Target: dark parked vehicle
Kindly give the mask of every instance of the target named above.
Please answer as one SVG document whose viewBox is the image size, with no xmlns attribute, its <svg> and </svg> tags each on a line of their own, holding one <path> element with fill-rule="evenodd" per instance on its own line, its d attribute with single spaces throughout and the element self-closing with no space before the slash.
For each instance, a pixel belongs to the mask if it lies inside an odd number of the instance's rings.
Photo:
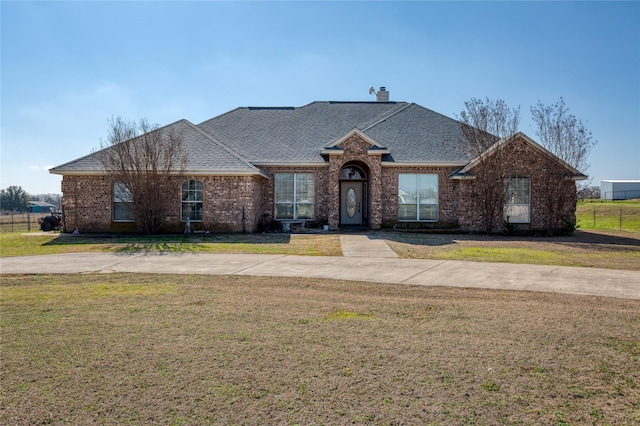
<svg viewBox="0 0 640 426">
<path fill-rule="evenodd" d="M 47 232 L 53 230 L 60 230 L 63 228 L 62 217 L 61 215 L 51 213 L 51 215 L 37 219 L 41 230 Z"/>
</svg>

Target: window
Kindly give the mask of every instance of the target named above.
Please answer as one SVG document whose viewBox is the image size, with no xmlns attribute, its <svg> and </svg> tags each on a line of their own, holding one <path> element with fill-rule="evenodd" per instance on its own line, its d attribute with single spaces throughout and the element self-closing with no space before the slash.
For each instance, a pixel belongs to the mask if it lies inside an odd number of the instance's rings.
<svg viewBox="0 0 640 426">
<path fill-rule="evenodd" d="M 188 220 L 194 222 L 202 221 L 202 199 L 203 186 L 202 182 L 195 180 L 189 180 L 182 183 L 181 200 L 181 219 L 184 223 Z"/>
<path fill-rule="evenodd" d="M 340 173 L 340 180 L 366 180 L 366 173 L 360 167 L 355 165 L 350 165 L 352 166 L 347 166 L 342 169 Z"/>
<path fill-rule="evenodd" d="M 530 223 L 530 179 L 527 177 L 516 176 L 505 179 L 505 195 L 504 218 L 510 223 Z"/>
<path fill-rule="evenodd" d="M 113 221 L 118 222 L 134 222 L 133 203 L 133 198 L 130 191 L 122 182 L 118 181 L 113 184 L 113 204 L 112 213 Z"/>
<path fill-rule="evenodd" d="M 438 221 L 438 175 L 434 174 L 399 174 L 398 197 L 398 221 Z"/>
<path fill-rule="evenodd" d="M 314 219 L 314 214 L 315 187 L 313 174 L 309 173 L 281 173 L 275 175 L 275 219 Z"/>
</svg>

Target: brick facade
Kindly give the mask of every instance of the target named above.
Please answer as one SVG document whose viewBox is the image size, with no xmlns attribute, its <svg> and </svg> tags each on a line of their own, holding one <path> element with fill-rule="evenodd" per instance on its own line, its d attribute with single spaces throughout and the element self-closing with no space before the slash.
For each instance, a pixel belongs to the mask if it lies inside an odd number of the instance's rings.
<svg viewBox="0 0 640 426">
<path fill-rule="evenodd" d="M 314 222 L 321 224 L 327 223 L 328 211 L 328 171 L 327 167 L 264 167 L 263 170 L 267 172 L 269 176 L 268 179 L 263 179 L 260 186 L 261 190 L 260 199 L 260 208 L 259 215 L 262 220 L 270 221 L 274 220 L 275 212 L 275 196 L 274 192 L 275 184 L 275 174 L 282 173 L 312 173 L 314 177 L 315 191 Z"/>
<path fill-rule="evenodd" d="M 369 152 L 370 144 L 357 135 L 353 135 L 338 145 L 343 151 L 328 156 L 328 165 L 288 167 L 262 167 L 267 176 L 172 176 L 166 192 L 165 231 L 182 232 L 185 224 L 180 221 L 181 203 L 181 185 L 185 180 L 194 179 L 203 183 L 203 220 L 192 224 L 192 229 L 236 232 L 257 230 L 260 221 L 274 221 L 274 176 L 278 173 L 313 173 L 315 186 L 315 223 L 336 227 L 340 226 L 340 171 L 347 165 L 359 165 L 366 173 L 368 224 L 373 230 L 398 223 L 398 175 L 402 173 L 438 174 L 439 215 L 437 223 L 419 223 L 425 227 L 459 227 L 465 230 L 478 231 L 483 229 L 482 213 L 474 201 L 474 179 L 454 180 L 449 177 L 458 167 L 429 167 L 382 165 L 381 156 Z M 534 230 L 558 227 L 562 220 L 575 220 L 575 181 L 563 177 L 567 170 L 557 160 L 521 139 L 508 145 L 514 155 L 508 174 L 529 177 L 531 182 L 530 223 L 518 226 L 525 229 Z M 108 177 L 65 175 L 62 181 L 62 199 L 67 231 L 77 229 L 82 232 L 118 232 L 135 231 L 135 224 L 112 221 L 113 182 Z M 503 223 L 496 223 L 496 229 L 502 229 Z"/>
<path fill-rule="evenodd" d="M 531 183 L 530 192 L 530 223 L 517 225 L 518 229 L 529 230 L 547 230 L 557 228 L 562 225 L 563 220 L 570 221 L 575 221 L 575 209 L 577 197 L 575 181 L 565 177 L 567 170 L 556 160 L 520 139 L 511 143 L 507 149 L 513 150 L 507 156 L 512 160 L 507 175 L 528 177 Z M 473 179 L 456 181 L 458 187 L 456 198 L 459 206 L 457 212 L 458 221 L 462 229 L 473 231 L 482 231 L 484 226 L 483 217 L 474 197 L 475 188 Z M 504 226 L 501 215 L 500 222 L 494 224 L 494 229 L 502 230 Z"/>
<path fill-rule="evenodd" d="M 458 201 L 456 195 L 456 182 L 450 179 L 449 175 L 454 172 L 457 168 L 453 167 L 390 167 L 384 167 L 382 170 L 382 206 L 383 224 L 388 225 L 398 223 L 398 175 L 406 173 L 415 174 L 438 174 L 438 194 L 439 198 L 438 203 L 439 214 L 438 215 L 438 223 L 424 224 L 425 227 L 441 227 L 450 228 L 458 226 Z"/>
<path fill-rule="evenodd" d="M 368 203 L 367 207 L 369 219 L 369 226 L 373 229 L 379 229 L 382 224 L 382 172 L 380 155 L 369 155 L 368 150 L 371 145 L 356 135 L 352 135 L 338 146 L 343 149 L 341 155 L 329 155 L 328 192 L 329 206 L 328 223 L 330 227 L 338 227 L 340 223 L 340 183 L 339 174 L 343 167 L 352 164 L 360 166 L 367 173 Z"/>
<path fill-rule="evenodd" d="M 265 178 L 252 176 L 177 176 L 171 178 L 166 193 L 166 209 L 164 221 L 164 230 L 174 232 L 183 231 L 185 226 L 181 219 L 181 189 L 183 181 L 193 179 L 203 183 L 203 222 L 192 222 L 191 226 L 193 230 L 201 229 L 236 232 L 255 230 L 261 214 L 261 182 Z M 68 175 L 63 177 L 62 184 L 63 195 L 62 200 L 67 231 L 77 229 L 82 232 L 131 232 L 136 230 L 135 225 L 129 222 L 113 222 L 112 215 L 113 180 L 104 176 L 82 176 Z"/>
</svg>

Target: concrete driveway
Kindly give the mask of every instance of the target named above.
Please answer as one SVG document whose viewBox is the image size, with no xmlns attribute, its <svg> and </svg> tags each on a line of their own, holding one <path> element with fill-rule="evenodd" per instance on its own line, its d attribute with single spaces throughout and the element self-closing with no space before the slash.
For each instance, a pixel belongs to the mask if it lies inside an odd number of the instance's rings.
<svg viewBox="0 0 640 426">
<path fill-rule="evenodd" d="M 181 253 L 139 254 L 82 253 L 0 258 L 0 274 L 86 273 L 109 273 L 116 272 L 274 276 L 324 278 L 414 285 L 459 287 L 548 292 L 611 297 L 640 300 L 640 272 L 589 268 L 477 262 L 407 259 L 379 257 L 335 257 L 241 254 L 201 254 Z"/>
</svg>

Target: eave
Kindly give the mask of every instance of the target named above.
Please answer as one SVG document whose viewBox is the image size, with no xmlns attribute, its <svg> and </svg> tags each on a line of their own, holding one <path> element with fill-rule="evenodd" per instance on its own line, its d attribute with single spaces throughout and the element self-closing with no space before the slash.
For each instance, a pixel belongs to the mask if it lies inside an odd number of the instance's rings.
<svg viewBox="0 0 640 426">
<path fill-rule="evenodd" d="M 440 162 L 398 162 L 382 161 L 381 163 L 382 167 L 462 167 L 467 163 L 455 162 L 448 162 L 444 161 Z"/>
<path fill-rule="evenodd" d="M 338 148 L 326 148 L 320 151 L 320 155 L 333 155 L 340 156 L 344 154 L 344 149 Z M 389 149 L 383 148 L 372 147 L 367 150 L 367 155 L 380 155 L 391 154 L 391 151 Z"/>
<path fill-rule="evenodd" d="M 228 170 L 185 170 L 179 173 L 175 172 L 171 172 L 170 175 L 181 176 L 257 176 L 261 176 L 267 179 L 269 175 L 262 170 L 230 169 Z M 50 169 L 49 173 L 65 176 L 105 176 L 108 174 L 104 171 L 98 170 L 83 170 L 61 171 Z"/>
</svg>

